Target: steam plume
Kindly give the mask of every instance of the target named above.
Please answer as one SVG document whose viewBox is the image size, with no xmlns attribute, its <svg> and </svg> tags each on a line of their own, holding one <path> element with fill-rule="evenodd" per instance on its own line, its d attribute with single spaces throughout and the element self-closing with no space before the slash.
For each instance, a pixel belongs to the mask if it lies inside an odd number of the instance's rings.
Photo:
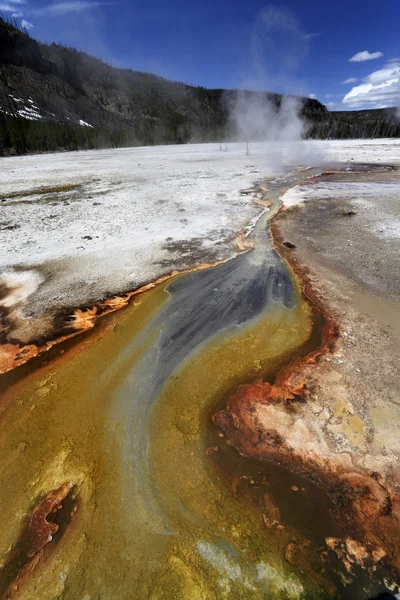
<svg viewBox="0 0 400 600">
<path fill-rule="evenodd" d="M 300 115 L 301 99 L 293 95 L 279 96 L 274 94 L 240 91 L 228 99 L 231 117 L 234 127 L 236 140 L 242 142 L 265 141 L 268 165 L 276 170 L 288 163 L 304 164 L 304 161 L 316 160 L 314 156 L 310 156 L 310 143 L 307 144 L 307 151 L 302 140 L 306 125 Z M 294 73 L 299 61 L 306 56 L 308 40 L 297 19 L 291 11 L 271 7 L 261 10 L 255 21 L 250 41 L 250 62 L 241 87 L 249 89 L 277 90 L 293 94 L 297 87 L 295 82 Z"/>
</svg>

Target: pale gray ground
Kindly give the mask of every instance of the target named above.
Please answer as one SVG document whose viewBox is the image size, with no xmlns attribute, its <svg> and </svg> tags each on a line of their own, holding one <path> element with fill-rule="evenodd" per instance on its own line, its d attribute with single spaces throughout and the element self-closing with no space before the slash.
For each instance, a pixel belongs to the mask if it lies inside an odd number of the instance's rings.
<svg viewBox="0 0 400 600">
<path fill-rule="evenodd" d="M 251 144 L 249 157 L 243 145 L 233 144 L 222 147 L 218 144 L 187 145 L 63 153 L 44 155 L 3 158 L 0 163 L 0 242 L 1 246 L 0 269 L 3 295 L 0 305 L 9 315 L 5 328 L 13 340 L 27 343 L 47 336 L 54 328 L 54 317 L 61 312 L 70 313 L 77 307 L 91 304 L 106 297 L 135 289 L 169 272 L 229 258 L 237 252 L 235 236 L 253 224 L 263 209 L 254 203 L 255 194 L 242 192 L 283 167 L 282 161 L 292 165 L 337 160 L 391 162 L 399 153 L 399 140 L 351 140 L 341 142 L 311 142 L 292 144 L 285 148 Z"/>
<path fill-rule="evenodd" d="M 321 263 L 340 272 L 351 281 L 355 282 L 368 293 L 390 297 L 394 300 L 399 300 L 400 286 L 400 171 L 382 173 L 345 173 L 325 176 L 314 183 L 293 188 L 294 195 L 301 204 L 289 209 L 286 213 L 294 225 L 291 232 L 292 242 L 299 246 L 299 251 L 305 248 L 314 254 L 318 254 Z M 283 198 L 285 205 L 287 197 L 291 195 L 291 190 Z"/>
<path fill-rule="evenodd" d="M 323 191 L 319 200 L 312 183 L 304 187 L 304 201 L 309 195 L 314 198 L 284 212 L 278 220 L 278 227 L 285 240 L 297 246 L 289 252 L 301 265 L 305 265 L 314 288 L 325 304 L 333 313 L 340 327 L 341 339 L 333 357 L 328 355 L 318 370 L 310 369 L 312 396 L 309 413 L 299 417 L 310 423 L 317 423 L 339 461 L 375 470 L 381 473 L 398 494 L 400 483 L 397 467 L 400 456 L 398 441 L 400 434 L 400 386 L 399 375 L 400 353 L 400 282 L 399 278 L 400 240 L 395 234 L 400 218 L 400 193 L 380 194 L 379 187 L 375 186 L 375 194 L 362 197 L 351 193 L 351 185 L 347 186 L 347 194 L 335 194 L 335 184 L 348 182 L 371 183 L 400 183 L 400 170 L 388 174 L 366 173 L 357 175 L 352 173 L 324 177 L 316 186 Z"/>
</svg>

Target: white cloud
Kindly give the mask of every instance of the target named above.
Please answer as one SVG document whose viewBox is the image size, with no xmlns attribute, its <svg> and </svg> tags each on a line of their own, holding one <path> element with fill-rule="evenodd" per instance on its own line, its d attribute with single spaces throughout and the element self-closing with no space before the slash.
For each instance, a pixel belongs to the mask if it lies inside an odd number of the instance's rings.
<svg viewBox="0 0 400 600">
<path fill-rule="evenodd" d="M 3 12 L 11 12 L 16 10 L 18 8 L 14 5 L 16 4 L 18 5 L 25 4 L 25 0 L 8 0 L 7 4 L 0 4 L 0 11 Z"/>
<path fill-rule="evenodd" d="M 12 14 L 11 17 L 14 18 L 19 18 L 23 16 L 23 13 L 21 12 L 16 12 Z"/>
<path fill-rule="evenodd" d="M 366 107 L 371 108 L 383 106 L 395 106 L 400 104 L 400 61 L 397 59 L 388 62 L 383 68 L 373 72 L 369 75 L 361 80 L 364 82 L 352 88 L 348 94 L 344 97 L 342 103 L 351 108 L 359 108 Z"/>
<path fill-rule="evenodd" d="M 107 2 L 89 2 L 85 0 L 74 0 L 72 1 L 62 2 L 54 4 L 49 5 L 46 7 L 34 11 L 33 10 L 34 14 L 41 15 L 46 14 L 61 15 L 66 14 L 70 12 L 80 12 L 101 6 L 108 5 L 111 3 Z"/>
<path fill-rule="evenodd" d="M 309 33 L 302 36 L 302 39 L 304 39 L 308 40 L 313 38 L 318 37 L 323 34 L 321 33 L 323 32 L 319 32 L 317 33 Z"/>
<path fill-rule="evenodd" d="M 28 30 L 32 28 L 33 26 L 33 24 L 28 21 L 23 19 L 21 22 L 21 27 L 26 30 Z"/>
<path fill-rule="evenodd" d="M 352 77 L 347 79 L 340 83 L 345 84 L 351 84 L 356 82 L 359 80 L 356 78 Z"/>
<path fill-rule="evenodd" d="M 344 95 L 342 94 L 333 94 L 329 93 L 324 95 L 326 96 L 324 97 L 329 98 L 333 98 L 337 97 L 335 98 L 341 97 Z"/>
<path fill-rule="evenodd" d="M 349 62 L 362 62 L 377 59 L 383 57 L 383 53 L 378 51 L 379 52 L 370 53 L 369 51 L 365 50 L 357 53 L 349 59 Z"/>
<path fill-rule="evenodd" d="M 317 95 L 314 93 L 310 93 L 309 95 L 308 93 L 308 98 L 313 99 L 317 99 Z"/>
</svg>

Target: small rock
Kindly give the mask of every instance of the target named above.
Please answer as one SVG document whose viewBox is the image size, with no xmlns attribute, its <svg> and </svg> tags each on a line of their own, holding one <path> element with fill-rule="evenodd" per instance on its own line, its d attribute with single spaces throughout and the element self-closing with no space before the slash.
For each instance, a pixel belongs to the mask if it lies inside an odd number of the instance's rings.
<svg viewBox="0 0 400 600">
<path fill-rule="evenodd" d="M 288 248 L 291 249 L 295 249 L 296 247 L 297 246 L 292 243 L 288 241 L 284 241 L 286 242 L 283 242 L 283 245 Z"/>
</svg>

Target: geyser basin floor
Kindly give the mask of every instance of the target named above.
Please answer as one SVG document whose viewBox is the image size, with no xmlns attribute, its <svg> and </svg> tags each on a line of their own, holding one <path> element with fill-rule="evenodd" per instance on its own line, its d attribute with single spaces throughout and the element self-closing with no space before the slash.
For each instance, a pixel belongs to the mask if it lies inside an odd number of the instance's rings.
<svg viewBox="0 0 400 600">
<path fill-rule="evenodd" d="M 346 568 L 344 597 L 373 598 L 378 590 L 357 581 L 360 568 L 377 573 L 386 566 L 386 573 L 381 582 L 398 592 L 400 544 L 400 481 L 398 443 L 400 416 L 399 364 L 400 360 L 398 263 L 400 258 L 399 227 L 399 171 L 388 171 L 385 175 L 370 168 L 362 173 L 326 174 L 285 194 L 282 201 L 296 199 L 296 206 L 280 213 L 273 222 L 274 239 L 279 250 L 312 286 L 314 292 L 340 325 L 341 338 L 333 356 L 327 354 L 318 366 L 305 365 L 299 374 L 299 381 L 307 384 L 300 402 L 288 401 L 283 392 L 272 403 L 268 386 L 258 382 L 241 387 L 232 394 L 216 419 L 230 442 L 243 454 L 261 460 L 275 460 L 319 483 L 331 498 L 336 521 L 343 529 L 342 535 L 326 537 L 326 544 Z M 297 548 L 297 557 L 291 556 L 292 564 L 301 564 L 302 552 Z"/>
<path fill-rule="evenodd" d="M 107 316 L 98 329 L 81 344 L 11 387 L 4 397 L 6 409 L 0 443 L 5 457 L 7 446 L 12 451 L 1 465 L 1 479 L 8 482 L 0 492 L 0 499 L 9 528 L 0 544 L 3 556 L 15 541 L 23 516 L 43 492 L 56 488 L 66 480 L 74 483 L 79 492 L 79 509 L 69 529 L 54 549 L 50 542 L 41 563 L 21 583 L 20 598 L 75 598 L 85 594 L 113 598 L 159 598 L 250 597 L 299 597 L 307 586 L 320 596 L 316 585 L 288 569 L 275 545 L 266 544 L 260 510 L 249 501 L 239 502 L 209 466 L 205 424 L 212 408 L 235 384 L 277 368 L 287 354 L 302 345 L 310 335 L 311 323 L 307 306 L 285 270 L 285 266 L 268 244 L 267 218 L 262 219 L 255 233 L 256 250 L 215 268 L 183 276 L 138 297 L 136 303 L 123 311 L 112 326 L 115 317 Z"/>
<path fill-rule="evenodd" d="M 254 195 L 240 192 L 273 174 L 273 165 L 282 148 L 250 143 L 250 155 L 246 157 L 244 144 L 229 144 L 225 153 L 218 144 L 187 145 L 121 149 L 0 158 L 0 200 L 2 215 L 0 226 L 0 308 L 5 316 L 2 325 L 2 343 L 41 344 L 57 330 L 73 326 L 79 328 L 82 324 L 71 320 L 74 309 L 132 290 L 163 275 L 233 256 L 237 252 L 236 237 L 263 209 L 254 203 Z M 339 161 L 390 162 L 398 158 L 399 140 L 348 140 L 327 142 L 307 142 L 286 146 L 299 164 Z"/>
<path fill-rule="evenodd" d="M 98 328 L 64 353 L 34 370 L 28 366 L 2 378 L 10 387 L 4 395 L 0 445 L 1 505 L 4 522 L 8 524 L 0 540 L 0 552 L 6 561 L 27 513 L 50 491 L 69 481 L 77 488 L 78 509 L 62 537 L 49 542 L 33 570 L 22 573 L 13 592 L 17 598 L 36 599 L 102 597 L 119 599 L 138 598 L 216 599 L 225 598 L 366 598 L 387 588 L 380 567 L 371 574 L 360 566 L 352 579 L 325 540 L 342 540 L 347 534 L 333 518 L 335 508 L 325 489 L 277 465 L 258 464 L 240 457 L 211 424 L 211 416 L 241 384 L 272 376 L 294 353 L 305 354 L 313 328 L 310 307 L 304 302 L 298 285 L 270 245 L 265 215 L 252 234 L 256 249 L 217 267 L 179 277 L 142 295 L 121 312 L 104 318 Z M 271 186 L 272 200 L 286 186 L 302 177 L 298 175 Z"/>
</svg>

